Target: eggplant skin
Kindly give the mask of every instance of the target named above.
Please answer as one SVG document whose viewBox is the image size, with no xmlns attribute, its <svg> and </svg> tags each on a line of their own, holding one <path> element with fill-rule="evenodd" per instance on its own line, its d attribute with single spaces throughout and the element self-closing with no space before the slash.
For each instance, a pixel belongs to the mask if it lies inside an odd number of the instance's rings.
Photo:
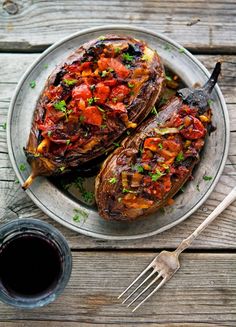
<svg viewBox="0 0 236 327">
<path fill-rule="evenodd" d="M 187 143 L 186 141 L 196 144 L 197 149 L 187 150 L 182 146 L 180 152 L 184 153 L 184 159 L 179 155 L 172 164 L 172 167 L 180 171 L 180 174 L 172 174 L 171 179 L 171 187 L 161 198 L 157 198 L 152 194 L 144 193 L 144 189 L 148 187 L 144 178 L 149 178 L 160 177 L 155 174 L 150 177 L 150 173 L 144 169 L 139 170 L 140 164 L 144 167 L 144 163 L 140 161 L 140 149 L 144 147 L 144 143 L 147 138 L 153 137 L 157 138 L 156 130 L 163 131 L 168 128 L 168 124 L 178 113 L 184 105 L 181 97 L 173 97 L 162 109 L 157 116 L 153 116 L 141 124 L 132 136 L 125 139 L 122 143 L 121 147 L 115 150 L 105 161 L 95 183 L 95 195 L 99 213 L 100 216 L 108 220 L 116 220 L 131 221 L 140 217 L 146 216 L 156 211 L 167 204 L 189 178 L 194 167 L 199 162 L 199 153 L 204 145 L 204 139 L 206 135 L 207 127 L 211 119 L 211 111 L 209 107 L 206 111 L 208 119 L 208 123 L 204 123 L 204 129 L 202 138 L 189 140 L 182 135 L 187 135 L 187 129 L 181 127 L 176 134 L 166 134 L 165 137 L 169 135 L 170 140 L 175 137 L 181 146 Z M 131 187 L 131 181 L 134 175 L 134 171 L 140 179 L 140 184 L 135 187 Z M 126 195 L 130 198 L 134 197 L 130 206 L 123 202 Z M 162 145 L 158 144 L 160 151 L 165 150 L 166 139 L 164 138 Z M 121 175 L 125 173 L 126 176 L 124 181 Z M 140 196 L 145 202 L 141 201 L 139 206 Z M 148 184 L 156 183 L 151 180 Z M 163 183 L 162 178 L 160 178 L 160 183 Z M 173 169 L 170 164 L 169 169 Z M 139 167 L 136 163 L 139 162 Z M 183 161 L 178 162 L 179 159 Z"/>
<path fill-rule="evenodd" d="M 142 122 L 150 112 L 155 103 L 159 100 L 163 92 L 165 85 L 165 75 L 163 65 L 157 53 L 151 49 L 143 42 L 128 36 L 107 35 L 91 41 L 81 46 L 53 71 L 49 77 L 37 103 L 33 119 L 31 130 L 26 148 L 24 150 L 28 161 L 32 168 L 32 172 L 30 181 L 26 182 L 23 188 L 27 188 L 35 177 L 41 175 L 47 176 L 61 174 L 76 167 L 82 166 L 106 153 L 104 152 L 111 151 L 115 147 L 114 143 L 123 139 L 126 135 L 127 129 L 134 128 Z M 131 72 L 129 76 L 120 76 L 116 69 L 107 69 L 106 74 L 112 74 L 112 79 L 117 81 L 118 85 L 122 84 L 131 87 L 131 93 L 125 98 L 125 102 L 126 113 L 112 118 L 108 115 L 103 122 L 104 130 L 96 127 L 88 120 L 87 124 L 80 119 L 79 122 L 80 127 L 70 135 L 65 135 L 61 133 L 61 124 L 71 131 L 70 125 L 67 127 L 72 110 L 68 111 L 69 116 L 61 119 L 58 130 L 56 122 L 52 128 L 53 132 L 60 132 L 60 137 L 66 142 L 67 137 L 77 137 L 76 145 L 71 142 L 67 149 L 60 152 L 54 153 L 51 151 L 53 143 L 58 141 L 53 138 L 53 135 L 48 136 L 40 130 L 39 126 L 43 124 L 47 113 L 47 108 L 51 100 L 51 105 L 55 107 L 55 100 L 48 99 L 47 92 L 50 88 L 61 87 L 63 92 L 58 96 L 57 102 L 66 100 L 66 107 L 72 96 L 74 87 L 77 87 L 89 80 L 89 76 L 85 77 L 81 75 L 75 85 L 65 85 L 65 77 L 68 78 L 68 71 L 76 65 L 82 65 L 87 62 L 92 62 L 92 65 L 100 60 L 106 50 L 107 56 L 112 49 L 119 49 L 120 53 L 113 55 L 117 59 Z M 93 97 L 93 105 L 98 105 L 106 114 L 111 108 L 105 103 L 101 103 Z M 50 146 L 39 153 L 38 152 L 39 146 L 45 138 L 50 140 Z M 85 141 L 82 138 L 83 133 L 89 135 Z M 100 76 L 97 82 L 101 82 L 102 75 L 99 71 Z M 110 87 L 110 90 L 112 94 L 112 87 Z"/>
</svg>

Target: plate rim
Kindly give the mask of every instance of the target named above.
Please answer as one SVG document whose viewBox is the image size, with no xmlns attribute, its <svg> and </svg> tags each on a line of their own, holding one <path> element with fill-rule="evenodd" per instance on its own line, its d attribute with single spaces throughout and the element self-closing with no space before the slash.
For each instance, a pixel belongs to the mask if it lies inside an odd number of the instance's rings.
<svg viewBox="0 0 236 327">
<path fill-rule="evenodd" d="M 15 161 L 13 147 L 11 141 L 11 120 L 13 113 L 16 100 L 18 95 L 25 80 L 37 64 L 52 51 L 66 42 L 80 36 L 93 32 L 105 32 L 109 33 L 109 29 L 117 29 L 127 31 L 142 32 L 164 40 L 178 49 L 183 48 L 186 55 L 192 59 L 205 74 L 209 77 L 210 73 L 201 62 L 186 49 L 177 42 L 162 33 L 152 31 L 146 28 L 133 25 L 119 24 L 111 24 L 109 25 L 103 25 L 95 27 L 83 29 L 67 36 L 54 43 L 39 55 L 28 68 L 22 76 L 19 81 L 10 102 L 7 120 L 7 140 L 8 152 L 11 163 L 17 177 L 22 185 L 24 181 L 21 175 L 18 167 Z M 229 148 L 230 134 L 230 125 L 228 112 L 224 97 L 217 83 L 215 88 L 223 110 L 226 128 L 225 131 L 225 150 L 216 176 L 208 189 L 197 204 L 193 207 L 184 215 L 177 220 L 162 227 L 154 231 L 143 233 L 137 235 L 119 236 L 98 233 L 98 232 L 89 231 L 84 229 L 79 226 L 75 226 L 71 224 L 55 214 L 39 201 L 36 195 L 29 189 L 25 191 L 32 201 L 47 215 L 62 225 L 81 234 L 99 239 L 110 240 L 129 240 L 140 239 L 156 235 L 177 225 L 192 215 L 207 199 L 214 189 L 221 176 L 227 160 Z"/>
</svg>

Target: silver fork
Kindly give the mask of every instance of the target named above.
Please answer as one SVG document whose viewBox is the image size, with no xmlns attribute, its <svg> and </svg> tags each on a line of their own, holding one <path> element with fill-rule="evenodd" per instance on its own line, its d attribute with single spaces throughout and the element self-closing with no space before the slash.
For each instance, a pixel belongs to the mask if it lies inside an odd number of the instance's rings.
<svg viewBox="0 0 236 327">
<path fill-rule="evenodd" d="M 158 255 L 154 259 L 140 275 L 119 295 L 118 299 L 122 297 L 134 284 L 139 281 L 140 283 L 124 300 L 122 303 L 126 303 L 130 299 L 132 299 L 127 306 L 128 307 L 135 303 L 138 299 L 150 289 L 152 285 L 158 284 L 132 311 L 133 312 L 136 310 L 150 297 L 168 281 L 175 273 L 180 268 L 179 257 L 180 253 L 190 246 L 190 245 L 209 224 L 226 208 L 236 199 L 236 187 L 234 187 L 230 193 L 226 197 L 190 236 L 182 241 L 176 250 L 171 252 L 169 251 L 163 251 Z M 141 277 L 146 277 L 142 280 L 140 280 Z M 157 284 L 157 282 L 160 279 L 162 280 Z M 144 288 L 141 290 L 139 289 L 143 286 Z M 136 293 L 140 290 L 139 294 Z M 149 282 L 147 286 L 145 285 Z"/>
</svg>

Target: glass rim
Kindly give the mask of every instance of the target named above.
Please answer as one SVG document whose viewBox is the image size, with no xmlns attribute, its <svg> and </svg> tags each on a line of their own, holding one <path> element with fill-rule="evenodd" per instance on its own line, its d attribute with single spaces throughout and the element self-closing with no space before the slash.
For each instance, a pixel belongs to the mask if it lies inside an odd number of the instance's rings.
<svg viewBox="0 0 236 327">
<path fill-rule="evenodd" d="M 16 235 L 31 232 L 37 234 L 40 232 L 46 238 L 50 239 L 57 247 L 62 257 L 62 272 L 59 277 L 58 281 L 54 285 L 52 290 L 46 294 L 39 295 L 34 297 L 15 296 L 11 296 L 5 289 L 0 288 L 0 301 L 15 307 L 28 308 L 34 308 L 41 307 L 50 303 L 56 299 L 64 290 L 70 278 L 71 273 L 72 269 L 72 258 L 70 249 L 68 244 L 65 238 L 62 233 L 53 226 L 46 222 L 33 218 L 19 218 L 10 221 L 0 226 L 0 248 L 6 242 Z"/>
</svg>

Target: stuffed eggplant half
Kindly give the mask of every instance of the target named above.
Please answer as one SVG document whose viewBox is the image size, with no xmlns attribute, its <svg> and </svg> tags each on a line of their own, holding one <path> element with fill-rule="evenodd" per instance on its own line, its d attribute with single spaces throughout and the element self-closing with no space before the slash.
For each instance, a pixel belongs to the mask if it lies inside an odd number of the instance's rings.
<svg viewBox="0 0 236 327">
<path fill-rule="evenodd" d="M 220 70 L 220 63 L 217 63 L 210 79 L 201 89 L 192 90 L 187 88 L 178 91 L 178 95 L 174 97 L 161 109 L 157 116 L 152 117 L 140 125 L 134 135 L 124 140 L 121 147 L 107 158 L 96 180 L 96 200 L 100 215 L 106 219 L 115 220 L 132 220 L 151 213 L 171 202 L 172 198 L 189 178 L 195 165 L 199 160 L 199 154 L 204 145 L 204 141 L 208 131 L 212 130 L 211 119 L 212 114 L 209 104 L 210 94 L 217 80 Z"/>
<path fill-rule="evenodd" d="M 156 52 L 150 49 L 144 42 L 128 37 L 123 37 L 112 35 L 106 35 L 83 45 L 61 64 L 50 76 L 38 101 L 27 146 L 24 151 L 32 168 L 32 173 L 22 187 L 27 188 L 38 174 L 47 176 L 63 173 L 75 167 L 81 166 L 115 147 L 117 140 L 123 137 L 126 131 L 134 128 L 148 115 L 156 101 L 160 98 L 165 78 L 164 69 L 159 57 Z"/>
</svg>

